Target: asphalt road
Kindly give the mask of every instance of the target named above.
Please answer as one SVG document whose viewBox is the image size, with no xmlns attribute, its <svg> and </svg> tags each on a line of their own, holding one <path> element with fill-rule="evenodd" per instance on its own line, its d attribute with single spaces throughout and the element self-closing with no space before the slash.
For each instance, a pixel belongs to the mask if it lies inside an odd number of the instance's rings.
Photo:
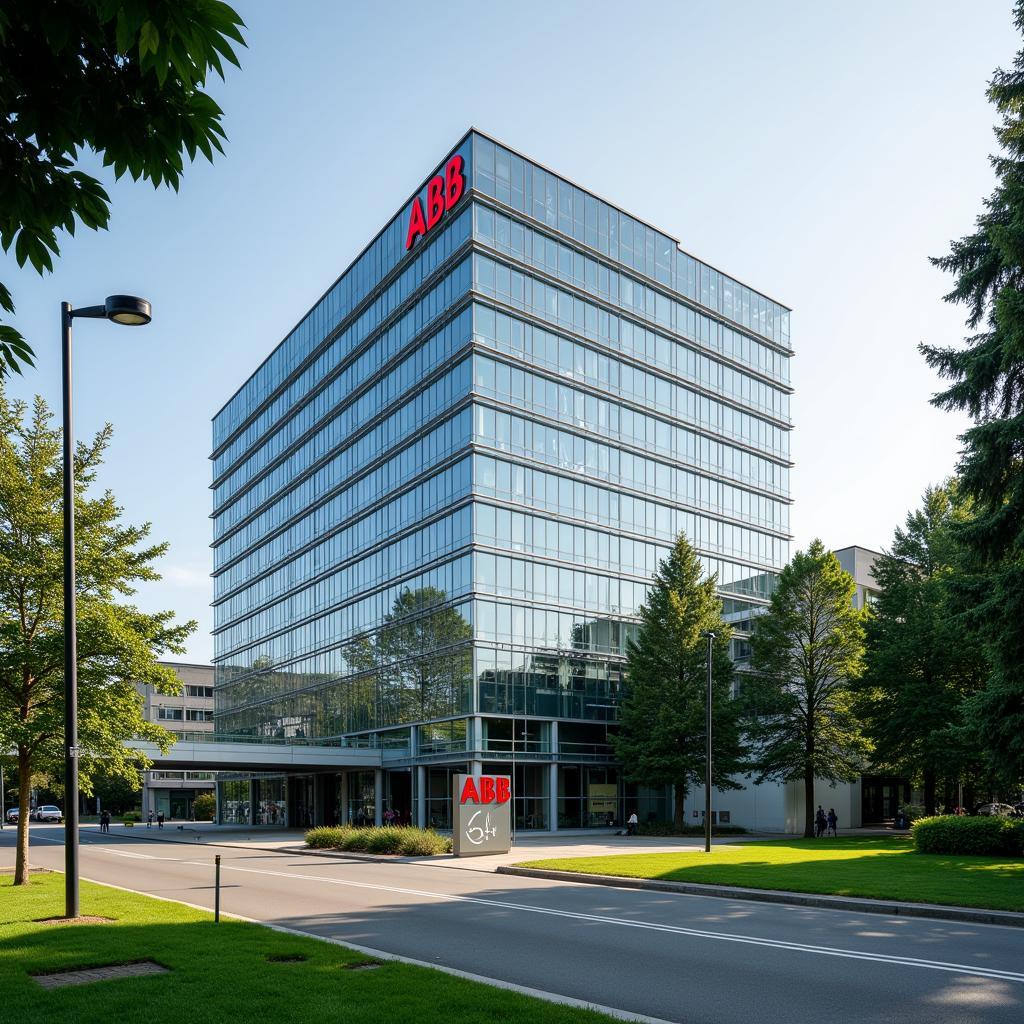
<svg viewBox="0 0 1024 1024">
<path fill-rule="evenodd" d="M 662 1020 L 692 1024 L 771 1021 L 972 1024 L 1024 1021 L 1024 929 L 902 918 L 581 885 L 434 866 L 333 859 L 234 848 L 162 843 L 82 830 L 81 876 L 212 908 L 213 853 L 222 854 L 223 911 Z M 33 863 L 63 869 L 62 827 L 32 825 Z M 0 865 L 13 863 L 13 829 L 0 836 Z"/>
</svg>

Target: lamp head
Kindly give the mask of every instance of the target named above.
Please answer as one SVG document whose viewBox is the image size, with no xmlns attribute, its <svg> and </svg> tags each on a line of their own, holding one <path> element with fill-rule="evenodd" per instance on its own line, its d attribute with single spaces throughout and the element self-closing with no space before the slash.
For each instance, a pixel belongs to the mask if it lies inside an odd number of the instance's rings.
<svg viewBox="0 0 1024 1024">
<path fill-rule="evenodd" d="M 139 297 L 124 295 L 116 295 L 105 298 L 105 314 L 108 319 L 116 323 L 124 325 L 144 325 L 149 323 L 152 318 L 151 304 L 148 300 Z"/>
</svg>

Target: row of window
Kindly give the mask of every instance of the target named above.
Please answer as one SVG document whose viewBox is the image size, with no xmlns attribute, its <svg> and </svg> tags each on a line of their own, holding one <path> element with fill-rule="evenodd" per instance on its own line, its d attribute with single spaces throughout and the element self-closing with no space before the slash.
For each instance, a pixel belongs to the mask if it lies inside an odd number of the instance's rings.
<svg viewBox="0 0 1024 1024">
<path fill-rule="evenodd" d="M 319 413 L 331 416 L 330 421 L 320 425 L 301 448 L 293 452 L 284 464 L 302 466 L 305 458 L 314 459 L 318 453 L 340 447 L 344 440 L 357 433 L 376 416 L 394 405 L 398 400 L 411 394 L 418 397 L 422 383 L 437 368 L 468 343 L 472 313 L 466 309 L 414 350 L 387 374 L 356 398 L 352 398 L 352 383 L 345 374 L 335 380 L 314 403 Z M 262 447 L 214 491 L 215 509 L 253 478 L 256 470 L 263 468 Z M 315 411 L 311 405 L 291 423 L 296 423 Z M 410 407 L 408 399 L 403 408 Z"/>
<path fill-rule="evenodd" d="M 219 448 L 244 421 L 309 354 L 379 283 L 406 255 L 405 243 L 408 209 L 403 208 L 332 286 L 317 304 L 277 347 L 215 417 L 213 427 L 214 449 Z M 471 146 L 468 141 L 459 151 L 465 161 L 467 174 L 471 173 Z"/>
<path fill-rule="evenodd" d="M 332 493 L 338 487 L 336 471 L 330 462 L 300 481 L 298 485 L 281 496 L 252 520 L 213 549 L 215 572 L 242 554 L 260 544 L 291 520 L 295 520 L 294 529 L 289 531 L 291 550 L 308 544 L 325 529 L 327 522 L 337 522 L 334 505 L 320 518 L 321 510 L 327 509 L 327 501 L 335 496 L 343 499 L 342 514 L 353 514 L 377 501 L 381 496 L 396 491 L 426 470 L 469 444 L 472 427 L 472 412 L 464 408 L 369 472 L 354 480 L 349 480 L 337 495 Z"/>
<path fill-rule="evenodd" d="M 227 710 L 267 701 L 291 692 L 319 689 L 338 682 L 352 687 L 383 686 L 395 701 L 401 692 L 431 700 L 442 700 L 454 681 L 469 680 L 472 666 L 471 627 L 466 617 L 468 602 L 461 607 L 433 603 L 411 615 L 406 614 L 408 604 L 444 597 L 438 591 L 423 590 L 400 593 L 393 609 L 372 632 L 332 649 L 279 668 L 258 667 L 258 672 L 243 667 L 221 666 L 218 689 L 218 717 Z"/>
<path fill-rule="evenodd" d="M 789 357 L 762 343 L 708 317 L 658 291 L 510 218 L 477 203 L 475 211 L 475 237 L 505 254 L 628 311 L 633 315 L 694 340 L 716 335 L 715 349 L 779 381 L 789 381 Z M 675 343 L 681 351 L 669 353 L 672 362 L 666 367 L 682 375 L 684 367 L 695 351 L 689 347 Z M 702 376 L 710 382 L 718 379 L 722 363 L 702 357 L 714 366 L 701 368 Z M 628 328 L 647 334 L 653 333 L 623 318 L 621 331 L 624 336 Z M 770 398 L 766 398 L 766 407 L 778 415 Z"/>
<path fill-rule="evenodd" d="M 453 597 L 468 593 L 471 585 L 471 557 L 464 555 L 409 578 L 395 582 L 375 593 L 367 595 L 312 621 L 305 622 L 263 641 L 252 643 L 253 632 L 248 619 L 215 634 L 216 658 L 236 667 L 258 668 L 287 663 L 323 648 L 334 646 L 378 626 L 390 612 L 395 601 L 402 593 L 430 587 Z"/>
<path fill-rule="evenodd" d="M 254 549 L 215 578 L 214 600 L 220 600 L 233 590 L 265 572 L 273 565 L 284 562 L 297 551 L 309 543 L 308 537 L 328 536 L 343 523 L 351 523 L 337 535 L 343 538 L 341 548 L 348 557 L 401 531 L 424 517 L 452 504 L 470 492 L 472 474 L 470 458 L 467 458 L 429 477 L 353 522 L 352 489 L 348 488 L 266 543 Z M 323 570 L 324 562 L 319 553 L 321 545 L 304 551 L 300 557 L 288 562 L 291 582 L 297 583 Z"/>
<path fill-rule="evenodd" d="M 778 343 L 789 346 L 789 310 L 681 252 L 672 239 L 489 140 L 473 134 L 473 187 L 522 213 L 683 294 Z"/>
<path fill-rule="evenodd" d="M 230 499 L 230 504 L 215 509 L 215 539 L 222 535 L 322 457 L 336 450 L 348 434 L 344 429 L 347 425 L 356 430 L 360 424 L 347 415 L 340 420 L 333 421 L 291 453 L 248 489 Z M 446 309 L 466 289 L 468 269 L 465 261 L 430 292 L 424 296 L 402 322 L 408 326 L 410 339 Z M 431 407 L 418 392 L 403 407 L 375 426 L 373 446 L 378 450 L 395 442 L 425 421 L 423 413 Z M 367 400 L 358 402 L 365 423 L 380 411 L 379 405 Z M 367 450 L 366 439 L 371 435 L 362 435 L 349 450 Z M 463 392 L 452 391 L 448 399 L 460 397 Z"/>
<path fill-rule="evenodd" d="M 480 255 L 474 255 L 474 285 L 484 294 L 523 309 L 549 321 L 591 336 L 612 333 L 604 329 L 618 324 L 618 319 L 598 310 L 590 304 Z M 758 417 L 740 411 L 704 396 L 698 396 L 686 389 L 690 397 L 684 414 L 689 422 L 698 422 L 707 429 L 716 433 L 724 433 L 728 428 L 733 435 L 746 443 L 784 458 L 788 457 L 789 429 L 776 426 Z M 593 330 L 583 326 L 583 313 L 588 308 L 594 310 Z M 615 330 L 616 339 L 596 338 L 613 348 L 621 345 Z M 724 412 L 730 413 L 729 421 L 725 421 Z"/>
<path fill-rule="evenodd" d="M 517 551 L 646 578 L 652 577 L 660 561 L 669 554 L 670 547 L 551 519 L 505 508 L 498 508 L 481 502 L 476 504 L 474 539 L 479 543 L 505 550 Z M 721 553 L 748 560 L 755 560 L 781 568 L 782 564 L 762 557 L 774 553 L 773 538 L 685 512 L 681 517 L 683 532 L 693 545 L 706 552 Z"/>
<path fill-rule="evenodd" d="M 480 405 L 474 405 L 474 440 L 478 443 L 616 485 L 623 485 L 675 503 L 678 495 L 687 493 L 687 482 L 678 475 L 677 467 L 515 415 Z M 714 473 L 782 495 L 788 492 L 788 469 L 725 445 L 702 438 L 699 448 L 695 438 L 679 428 L 674 429 L 683 435 L 680 441 L 693 443 L 691 449 L 669 450 L 675 458 Z M 722 458 L 723 462 L 711 462 L 712 455 Z"/>
<path fill-rule="evenodd" d="M 186 684 L 184 688 L 186 695 L 192 697 L 213 698 L 213 686 L 206 686 L 190 684 Z"/>
<path fill-rule="evenodd" d="M 615 530 L 623 530 L 671 542 L 683 531 L 683 513 L 676 504 L 696 505 L 778 531 L 789 531 L 789 505 L 677 469 L 673 470 L 673 505 L 664 504 L 552 473 L 533 467 L 481 455 L 476 455 L 474 491 L 579 520 L 588 520 Z"/>
<path fill-rule="evenodd" d="M 209 709 L 183 708 L 177 707 L 158 707 L 157 712 L 158 721 L 169 721 L 213 722 L 213 711 Z"/>
<path fill-rule="evenodd" d="M 334 606 L 389 579 L 402 575 L 443 555 L 468 545 L 472 535 L 472 510 L 466 506 L 404 536 L 355 561 L 344 531 L 331 537 L 300 558 L 264 576 L 214 607 L 214 632 L 242 616 L 248 616 L 245 623 L 249 639 L 254 640 Z M 329 568 L 332 573 L 309 586 L 308 579 L 323 574 Z"/>
<path fill-rule="evenodd" d="M 515 408 L 535 412 L 573 427 L 597 434 L 601 440 L 620 441 L 676 460 L 693 462 L 702 436 L 683 424 L 695 422 L 687 409 L 676 414 L 676 422 L 655 416 L 541 376 L 483 355 L 475 355 L 474 360 L 474 392 L 505 403 L 511 402 Z M 706 398 L 691 404 L 699 405 L 702 415 L 706 410 Z M 749 418 L 745 414 L 734 412 L 729 419 Z M 694 399 L 693 393 L 683 391 L 685 396 Z"/>
<path fill-rule="evenodd" d="M 409 323 L 406 316 L 383 332 L 353 360 L 351 356 L 467 238 L 469 214 L 467 210 L 421 251 L 407 269 L 355 320 L 293 381 L 214 459 L 213 474 L 215 481 L 244 456 L 248 464 L 258 453 L 260 461 L 249 476 L 271 461 L 304 434 L 315 422 L 336 411 L 340 397 L 348 395 L 409 346 Z M 382 396 L 382 402 L 393 398 L 404 389 L 397 380 Z M 321 390 L 323 382 L 336 374 L 328 388 Z"/>
</svg>

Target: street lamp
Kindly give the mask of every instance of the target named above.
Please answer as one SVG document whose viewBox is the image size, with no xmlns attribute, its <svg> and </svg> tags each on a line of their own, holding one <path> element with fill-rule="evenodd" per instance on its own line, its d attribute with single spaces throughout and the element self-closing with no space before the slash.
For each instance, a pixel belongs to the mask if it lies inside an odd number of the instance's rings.
<svg viewBox="0 0 1024 1024">
<path fill-rule="evenodd" d="M 123 325 L 134 326 L 149 324 L 151 317 L 151 305 L 147 299 L 124 295 L 108 296 L 104 304 L 75 309 L 67 302 L 61 303 L 63 416 L 63 511 L 64 617 L 65 755 L 65 917 L 72 919 L 79 917 L 78 840 L 79 808 L 77 726 L 77 672 L 75 532 L 72 395 L 72 319 L 77 318 L 104 318 Z"/>
<path fill-rule="evenodd" d="M 707 639 L 707 684 L 706 707 L 706 754 L 705 777 L 705 852 L 710 853 L 712 828 L 711 824 L 712 806 L 711 794 L 712 778 L 712 694 L 713 672 L 713 645 L 717 634 L 713 631 L 707 631 L 705 635 Z"/>
</svg>

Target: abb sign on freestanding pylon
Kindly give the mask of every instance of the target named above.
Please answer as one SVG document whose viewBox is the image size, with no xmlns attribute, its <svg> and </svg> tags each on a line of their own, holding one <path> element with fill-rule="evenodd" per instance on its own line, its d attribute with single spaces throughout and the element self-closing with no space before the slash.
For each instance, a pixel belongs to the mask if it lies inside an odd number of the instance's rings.
<svg viewBox="0 0 1024 1024">
<path fill-rule="evenodd" d="M 462 156 L 456 154 L 449 159 L 443 175 L 437 175 L 428 182 L 426 194 L 426 209 L 419 195 L 415 198 L 411 207 L 405 248 L 410 250 L 418 238 L 425 235 L 436 226 L 446 212 L 456 205 L 465 189 L 464 161 Z"/>
<path fill-rule="evenodd" d="M 474 776 L 453 775 L 453 852 L 455 856 L 467 856 L 508 852 L 511 845 L 511 781 L 509 776 Z"/>
</svg>

